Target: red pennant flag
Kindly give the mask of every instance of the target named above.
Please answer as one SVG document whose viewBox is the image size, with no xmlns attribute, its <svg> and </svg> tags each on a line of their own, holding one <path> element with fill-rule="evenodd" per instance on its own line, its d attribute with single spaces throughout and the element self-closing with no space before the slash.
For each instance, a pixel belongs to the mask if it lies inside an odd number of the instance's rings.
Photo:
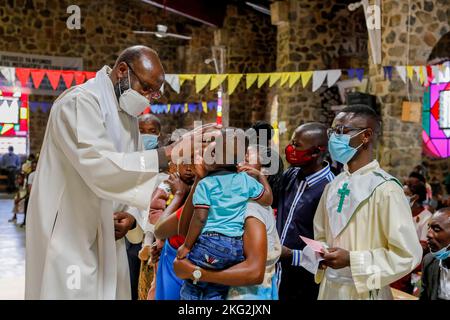
<svg viewBox="0 0 450 320">
<path fill-rule="evenodd" d="M 74 74 L 75 81 L 77 85 L 82 84 L 84 81 L 85 76 L 84 72 L 80 71 L 75 71 Z"/>
<path fill-rule="evenodd" d="M 45 74 L 45 70 L 37 69 L 32 69 L 31 71 L 31 75 L 33 82 L 35 88 L 38 89 Z"/>
<path fill-rule="evenodd" d="M 62 72 L 59 70 L 47 70 L 46 73 L 51 85 L 54 90 L 56 90 L 58 86 L 60 78 Z"/>
<path fill-rule="evenodd" d="M 95 77 L 96 76 L 96 72 L 84 72 L 84 73 L 86 77 L 86 81 L 90 79 Z"/>
<path fill-rule="evenodd" d="M 20 80 L 22 87 L 26 87 L 30 73 L 30 69 L 28 68 L 16 68 L 16 75 L 19 80 Z"/>
<path fill-rule="evenodd" d="M 66 86 L 66 88 L 70 88 L 72 85 L 74 77 L 74 73 L 71 71 L 63 71 L 62 73 L 62 77 L 64 82 Z"/>
<path fill-rule="evenodd" d="M 428 82 L 431 83 L 434 77 L 433 75 L 432 68 L 430 65 L 427 65 L 426 70 L 427 68 L 427 72 Z"/>
</svg>

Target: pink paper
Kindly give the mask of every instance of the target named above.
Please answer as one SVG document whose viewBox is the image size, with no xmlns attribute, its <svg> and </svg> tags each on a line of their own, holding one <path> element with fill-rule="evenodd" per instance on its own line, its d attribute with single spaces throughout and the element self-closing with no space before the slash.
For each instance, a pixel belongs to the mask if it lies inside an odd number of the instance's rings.
<svg viewBox="0 0 450 320">
<path fill-rule="evenodd" d="M 313 251 L 322 253 L 325 252 L 323 243 L 320 242 L 306 237 L 300 236 L 300 237 Z"/>
</svg>

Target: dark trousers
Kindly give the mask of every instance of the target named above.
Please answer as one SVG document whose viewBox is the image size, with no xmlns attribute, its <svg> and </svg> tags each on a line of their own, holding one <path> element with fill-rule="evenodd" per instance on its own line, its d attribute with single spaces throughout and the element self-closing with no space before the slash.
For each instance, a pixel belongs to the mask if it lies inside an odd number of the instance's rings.
<svg viewBox="0 0 450 320">
<path fill-rule="evenodd" d="M 6 174 L 8 178 L 7 191 L 10 193 L 14 192 L 16 190 L 15 179 L 16 179 L 17 169 L 15 168 L 8 168 L 6 169 L 5 170 L 5 174 Z"/>
<path fill-rule="evenodd" d="M 129 267 L 130 274 L 131 292 L 132 300 L 138 300 L 138 287 L 140 271 L 140 267 L 141 263 L 138 254 L 141 248 L 141 243 L 137 244 L 132 244 L 125 238 L 127 252 Z"/>
<path fill-rule="evenodd" d="M 280 263 L 282 268 L 281 277 L 281 282 L 279 288 L 279 300 L 288 300 L 305 301 L 317 300 L 318 295 L 319 291 L 319 285 L 315 283 L 314 275 L 312 274 L 302 267 L 291 266 L 289 263 L 292 261 L 284 261 Z"/>
</svg>

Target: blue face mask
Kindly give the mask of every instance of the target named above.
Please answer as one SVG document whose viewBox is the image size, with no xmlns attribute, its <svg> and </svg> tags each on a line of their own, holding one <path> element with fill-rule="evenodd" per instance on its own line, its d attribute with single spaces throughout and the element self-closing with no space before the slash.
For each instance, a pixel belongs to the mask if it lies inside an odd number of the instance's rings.
<svg viewBox="0 0 450 320">
<path fill-rule="evenodd" d="M 143 145 L 145 150 L 152 150 L 157 148 L 158 144 L 158 140 L 159 136 L 152 134 L 144 134 L 140 135 L 142 136 Z"/>
<path fill-rule="evenodd" d="M 363 144 L 355 148 L 349 145 L 350 139 L 360 134 L 367 130 L 365 129 L 353 136 L 346 134 L 339 134 L 333 133 L 330 138 L 328 144 L 330 154 L 332 159 L 343 164 L 347 164 L 355 155 L 357 151 Z"/>
<path fill-rule="evenodd" d="M 447 251 L 450 246 L 450 244 L 445 247 L 439 250 L 440 251 L 432 252 L 431 250 L 431 253 L 436 259 L 441 260 L 445 260 L 450 257 L 450 251 Z"/>
</svg>

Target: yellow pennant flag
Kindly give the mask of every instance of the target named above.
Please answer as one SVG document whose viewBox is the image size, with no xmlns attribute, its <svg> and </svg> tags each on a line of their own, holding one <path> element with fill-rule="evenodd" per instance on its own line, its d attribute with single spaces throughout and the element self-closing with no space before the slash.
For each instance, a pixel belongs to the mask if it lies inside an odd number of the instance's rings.
<svg viewBox="0 0 450 320">
<path fill-rule="evenodd" d="M 408 66 L 406 67 L 407 69 L 407 75 L 408 77 L 412 82 L 413 78 L 413 73 L 414 71 L 413 66 Z"/>
<path fill-rule="evenodd" d="M 284 85 L 289 79 L 290 75 L 290 73 L 286 72 L 282 73 L 281 76 L 280 87 Z"/>
<path fill-rule="evenodd" d="M 257 84 L 258 88 L 261 88 L 264 83 L 269 79 L 270 74 L 268 73 L 262 73 L 258 74 L 258 82 Z"/>
<path fill-rule="evenodd" d="M 188 111 L 188 103 L 185 103 L 184 108 L 184 113 L 187 113 Z"/>
<path fill-rule="evenodd" d="M 419 79 L 421 84 L 423 85 L 425 81 L 425 77 L 423 67 L 420 66 L 419 69 Z"/>
<path fill-rule="evenodd" d="M 258 74 L 255 73 L 251 73 L 246 75 L 246 89 L 249 89 L 254 83 L 258 77 Z"/>
<path fill-rule="evenodd" d="M 198 93 L 207 85 L 210 80 L 212 75 L 210 74 L 199 74 L 195 76 L 195 79 L 196 93 Z"/>
<path fill-rule="evenodd" d="M 210 90 L 214 90 L 215 89 L 225 80 L 228 75 L 226 74 L 214 74 L 216 75 L 212 75 L 211 80 L 210 86 Z"/>
<path fill-rule="evenodd" d="M 203 101 L 202 100 L 202 105 L 203 111 L 204 113 L 208 113 L 207 102 Z"/>
<path fill-rule="evenodd" d="M 293 72 L 290 74 L 289 83 L 289 88 L 290 88 L 300 79 L 301 73 L 302 72 Z"/>
<path fill-rule="evenodd" d="M 272 73 L 270 74 L 269 83 L 269 87 L 272 87 L 275 83 L 281 79 L 281 75 L 283 74 L 279 73 Z"/>
<path fill-rule="evenodd" d="M 228 94 L 231 95 L 234 91 L 239 83 L 243 75 L 244 74 L 229 74 L 228 77 Z"/>
<path fill-rule="evenodd" d="M 179 77 L 179 82 L 181 87 L 186 80 L 190 80 L 190 81 L 194 80 L 195 75 L 193 74 L 180 74 Z"/>
<path fill-rule="evenodd" d="M 3 134 L 14 128 L 14 125 L 12 124 L 4 124 L 3 128 L 2 129 L 0 134 Z"/>
<path fill-rule="evenodd" d="M 311 71 L 307 71 L 305 72 L 301 72 L 301 76 L 302 84 L 303 88 L 305 88 L 309 82 L 313 74 L 313 72 Z"/>
<path fill-rule="evenodd" d="M 171 104 L 168 104 L 167 107 L 167 113 L 169 113 L 171 108 Z"/>
</svg>

